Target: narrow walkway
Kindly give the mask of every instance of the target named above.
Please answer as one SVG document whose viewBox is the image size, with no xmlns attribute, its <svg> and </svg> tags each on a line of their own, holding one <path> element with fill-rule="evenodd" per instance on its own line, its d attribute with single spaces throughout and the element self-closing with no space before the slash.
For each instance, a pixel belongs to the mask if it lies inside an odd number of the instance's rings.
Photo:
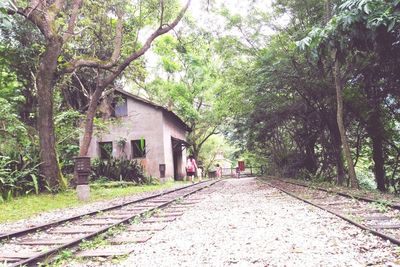
<svg viewBox="0 0 400 267">
<path fill-rule="evenodd" d="M 250 179 L 227 180 L 218 184 L 215 192 L 210 195 L 203 201 L 187 211 L 181 218 L 171 224 L 164 230 L 157 233 L 147 243 L 139 244 L 131 256 L 119 264 L 122 266 L 282 266 L 398 266 L 400 257 L 399 251 L 397 247 L 376 237 L 362 231 L 348 223 L 330 214 L 296 200 L 250 178 Z"/>
</svg>

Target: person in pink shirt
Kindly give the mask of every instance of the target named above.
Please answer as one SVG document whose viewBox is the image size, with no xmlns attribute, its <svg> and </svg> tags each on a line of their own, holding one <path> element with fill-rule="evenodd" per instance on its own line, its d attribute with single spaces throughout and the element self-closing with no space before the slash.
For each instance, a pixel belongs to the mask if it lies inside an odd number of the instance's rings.
<svg viewBox="0 0 400 267">
<path fill-rule="evenodd" d="M 217 178 L 221 178 L 222 176 L 222 167 L 218 164 L 216 164 L 216 176 Z"/>
<path fill-rule="evenodd" d="M 193 156 L 194 155 L 190 155 L 188 159 L 187 160 L 186 169 L 188 180 L 194 182 L 194 178 L 197 170 L 197 165 L 196 161 Z"/>
</svg>

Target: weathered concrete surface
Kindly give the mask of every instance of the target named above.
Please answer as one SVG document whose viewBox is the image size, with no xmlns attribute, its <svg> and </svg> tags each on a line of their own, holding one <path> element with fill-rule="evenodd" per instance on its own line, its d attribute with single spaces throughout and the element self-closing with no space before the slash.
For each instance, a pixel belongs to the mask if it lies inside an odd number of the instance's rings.
<svg viewBox="0 0 400 267">
<path fill-rule="evenodd" d="M 85 201 L 86 202 L 90 200 L 90 189 L 89 185 L 77 185 L 76 190 L 78 199 L 81 201 Z"/>
<path fill-rule="evenodd" d="M 93 136 L 89 147 L 88 156 L 95 158 L 100 156 L 99 142 L 113 142 L 113 148 L 112 155 L 115 157 L 123 157 L 132 158 L 132 150 L 131 141 L 144 138 L 146 143 L 146 158 L 137 158 L 145 167 L 147 174 L 156 177 L 160 177 L 159 164 L 166 164 L 165 178 L 174 177 L 173 153 L 171 137 L 186 141 L 186 131 L 164 110 L 128 97 L 127 100 L 127 116 L 119 117 L 116 123 L 109 125 L 108 131 Z M 179 176 L 185 175 L 185 166 L 186 156 L 185 150 L 177 156 L 177 171 Z M 118 146 L 118 140 L 126 139 L 127 143 L 123 149 Z"/>
</svg>

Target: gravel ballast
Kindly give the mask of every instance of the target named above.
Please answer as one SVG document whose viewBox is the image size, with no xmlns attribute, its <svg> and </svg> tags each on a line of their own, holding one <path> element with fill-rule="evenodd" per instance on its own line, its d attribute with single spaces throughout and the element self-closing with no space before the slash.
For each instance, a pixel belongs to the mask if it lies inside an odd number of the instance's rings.
<svg viewBox="0 0 400 267">
<path fill-rule="evenodd" d="M 177 184 L 172 187 L 167 189 L 161 189 L 159 190 L 133 194 L 130 196 L 118 197 L 111 199 L 93 202 L 76 207 L 57 209 L 48 212 L 44 212 L 33 216 L 27 219 L 24 219 L 13 222 L 0 223 L 0 233 L 12 232 L 39 225 L 52 222 L 71 217 L 91 212 L 113 206 L 118 205 L 160 193 L 169 191 L 173 189 L 186 186 L 186 185 Z"/>
<path fill-rule="evenodd" d="M 272 188 L 254 179 L 250 179 L 235 179 L 223 181 L 212 187 L 213 192 L 208 195 L 205 199 L 188 210 L 179 218 L 162 231 L 155 233 L 152 239 L 145 243 L 135 244 L 135 251 L 124 261 L 120 262 L 118 266 L 400 266 L 400 256 L 398 247 L 366 232 L 326 212 L 283 194 Z M 101 265 L 111 265 L 105 262 Z"/>
</svg>

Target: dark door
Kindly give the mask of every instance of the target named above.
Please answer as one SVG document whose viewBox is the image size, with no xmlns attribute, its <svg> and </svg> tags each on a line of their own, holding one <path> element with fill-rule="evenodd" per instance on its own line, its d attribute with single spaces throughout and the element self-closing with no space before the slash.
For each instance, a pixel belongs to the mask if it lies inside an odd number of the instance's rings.
<svg viewBox="0 0 400 267">
<path fill-rule="evenodd" d="M 173 159 L 174 175 L 174 179 L 176 180 L 180 180 L 178 166 L 179 164 L 178 163 L 179 153 L 176 148 L 174 149 L 173 147 Z"/>
</svg>

